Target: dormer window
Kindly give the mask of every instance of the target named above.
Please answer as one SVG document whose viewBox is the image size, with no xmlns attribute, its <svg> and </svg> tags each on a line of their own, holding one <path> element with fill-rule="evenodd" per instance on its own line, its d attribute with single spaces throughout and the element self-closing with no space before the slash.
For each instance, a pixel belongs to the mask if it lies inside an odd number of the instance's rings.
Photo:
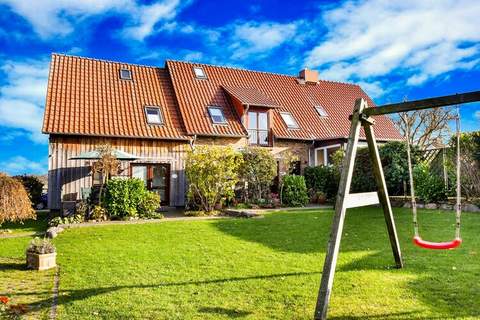
<svg viewBox="0 0 480 320">
<path fill-rule="evenodd" d="M 223 110 L 219 107 L 213 106 L 209 106 L 208 109 L 208 111 L 213 123 L 216 124 L 226 124 L 227 122 L 225 117 L 223 113 Z"/>
<path fill-rule="evenodd" d="M 146 107 L 145 108 L 145 113 L 146 115 L 147 123 L 156 125 L 160 125 L 163 124 L 163 117 L 160 108 L 155 106 L 148 106 Z"/>
<path fill-rule="evenodd" d="M 193 67 L 194 73 L 195 73 L 195 77 L 198 79 L 207 79 L 206 73 L 205 72 L 203 68 L 201 67 Z"/>
<path fill-rule="evenodd" d="M 290 112 L 280 112 L 280 114 L 287 127 L 291 129 L 298 129 L 299 127 L 298 123 L 296 121 L 293 116 Z"/>
<path fill-rule="evenodd" d="M 318 105 L 316 106 L 315 107 L 315 108 L 318 114 L 322 117 L 328 117 L 328 115 L 323 107 L 319 105 Z"/>
<path fill-rule="evenodd" d="M 126 69 L 120 69 L 120 79 L 125 80 L 132 80 L 132 72 L 130 70 Z"/>
</svg>

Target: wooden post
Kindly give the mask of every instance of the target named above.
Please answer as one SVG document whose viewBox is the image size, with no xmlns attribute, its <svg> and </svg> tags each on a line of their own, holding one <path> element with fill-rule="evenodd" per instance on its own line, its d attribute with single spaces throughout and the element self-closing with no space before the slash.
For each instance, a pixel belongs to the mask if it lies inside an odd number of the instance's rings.
<svg viewBox="0 0 480 320">
<path fill-rule="evenodd" d="M 394 221 L 394 219 L 384 175 L 380 157 L 372 125 L 373 124 L 363 121 L 363 125 L 367 141 L 372 166 L 373 174 L 375 178 L 378 190 L 378 197 L 383 210 L 388 232 L 393 253 L 397 268 L 402 268 L 403 264 L 399 242 Z"/>
<path fill-rule="evenodd" d="M 355 100 L 355 106 L 351 121 L 350 133 L 343 163 L 343 168 L 339 184 L 339 188 L 336 199 L 335 213 L 333 221 L 331 234 L 329 240 L 323 269 L 321 282 L 314 317 L 317 320 L 323 320 L 327 318 L 327 311 L 333 283 L 335 270 L 339 251 L 346 210 L 345 201 L 350 189 L 351 182 L 361 125 L 360 118 L 360 114 L 365 107 L 366 102 L 362 99 Z"/>
</svg>

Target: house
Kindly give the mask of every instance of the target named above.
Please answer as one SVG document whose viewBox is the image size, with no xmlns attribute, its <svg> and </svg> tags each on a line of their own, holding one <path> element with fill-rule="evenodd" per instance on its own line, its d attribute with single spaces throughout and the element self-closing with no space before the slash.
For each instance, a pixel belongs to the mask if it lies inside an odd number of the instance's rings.
<svg viewBox="0 0 480 320">
<path fill-rule="evenodd" d="M 352 111 L 355 99 L 363 96 L 372 107 L 373 102 L 358 85 L 320 80 L 316 71 L 305 69 L 295 76 L 194 63 L 167 60 L 164 67 L 145 66 L 56 54 L 52 54 L 42 132 L 49 135 L 49 208 L 60 209 L 64 201 L 74 201 L 81 198 L 83 189 L 99 183 L 99 177 L 91 174 L 91 160 L 71 160 L 80 153 L 94 150 L 98 145 L 108 143 L 118 150 L 137 156 L 135 161 L 122 161 L 121 175 L 142 178 L 148 187 L 160 194 L 163 205 L 182 206 L 185 202 L 186 181 L 184 171 L 184 153 L 194 145 L 230 145 L 237 148 L 253 145 L 269 148 L 278 160 L 287 150 L 298 156 L 299 161 L 294 164 L 295 171 L 300 174 L 305 166 L 328 164 L 332 153 L 346 143 L 350 124 L 348 118 Z M 376 133 L 378 141 L 402 139 L 390 118 L 377 116 Z M 279 168 L 278 173 L 284 172 L 287 168 Z"/>
</svg>

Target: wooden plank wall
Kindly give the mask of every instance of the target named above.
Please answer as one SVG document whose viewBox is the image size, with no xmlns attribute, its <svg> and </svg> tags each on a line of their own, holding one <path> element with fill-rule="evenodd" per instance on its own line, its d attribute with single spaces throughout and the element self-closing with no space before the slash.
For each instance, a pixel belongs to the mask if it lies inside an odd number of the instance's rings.
<svg viewBox="0 0 480 320">
<path fill-rule="evenodd" d="M 68 160 L 83 152 L 94 150 L 98 145 L 108 143 L 117 149 L 139 156 L 141 159 L 134 161 L 144 163 L 169 163 L 171 167 L 170 188 L 170 206 L 183 206 L 185 202 L 186 181 L 184 171 L 184 163 L 185 151 L 190 148 L 188 142 L 180 141 L 145 139 L 116 138 L 55 136 L 51 135 L 49 145 L 49 171 L 48 178 L 49 182 L 48 201 L 50 209 L 61 209 L 61 201 L 75 200 L 80 199 L 81 189 L 91 187 L 92 181 L 90 170 L 91 162 L 86 160 Z M 122 176 L 129 176 L 129 162 L 122 161 Z M 178 176 L 173 179 L 173 175 Z"/>
</svg>

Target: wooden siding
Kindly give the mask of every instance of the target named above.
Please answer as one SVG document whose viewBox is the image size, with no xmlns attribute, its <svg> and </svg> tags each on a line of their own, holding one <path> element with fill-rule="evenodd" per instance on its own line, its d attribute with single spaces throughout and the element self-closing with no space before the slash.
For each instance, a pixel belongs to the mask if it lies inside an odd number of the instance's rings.
<svg viewBox="0 0 480 320">
<path fill-rule="evenodd" d="M 48 180 L 49 184 L 48 201 L 49 209 L 60 209 L 62 201 L 77 200 L 81 198 L 81 188 L 88 188 L 92 186 L 92 178 L 90 170 L 91 161 L 85 160 L 68 160 L 83 152 L 94 150 L 98 145 L 108 143 L 117 149 L 135 155 L 141 158 L 133 162 L 146 163 L 167 163 L 171 164 L 170 189 L 170 206 L 183 206 L 185 202 L 185 196 L 186 182 L 184 170 L 184 163 L 185 151 L 190 148 L 188 142 L 180 141 L 145 139 L 115 138 L 62 136 L 51 135 L 49 143 L 49 169 Z M 121 176 L 129 176 L 129 162 L 121 161 L 121 167 L 122 171 Z"/>
</svg>

